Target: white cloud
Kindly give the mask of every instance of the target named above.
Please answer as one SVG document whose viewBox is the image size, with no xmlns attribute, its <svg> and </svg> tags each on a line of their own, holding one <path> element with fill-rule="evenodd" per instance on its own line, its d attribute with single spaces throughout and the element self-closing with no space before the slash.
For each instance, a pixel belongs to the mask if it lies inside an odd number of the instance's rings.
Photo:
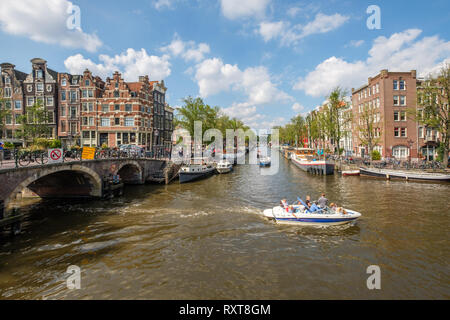
<svg viewBox="0 0 450 320">
<path fill-rule="evenodd" d="M 204 59 L 206 54 L 210 53 L 210 47 L 208 44 L 204 43 L 197 44 L 193 41 L 189 41 L 185 42 L 181 40 L 177 34 L 175 34 L 174 38 L 171 43 L 167 46 L 161 48 L 161 51 L 169 53 L 175 57 L 181 56 L 185 61 L 194 61 L 198 63 Z"/>
<path fill-rule="evenodd" d="M 157 0 L 153 2 L 153 6 L 158 10 L 160 10 L 164 8 L 165 7 L 170 9 L 171 7 L 172 9 L 172 0 Z"/>
<path fill-rule="evenodd" d="M 299 7 L 292 7 L 287 10 L 287 14 L 291 17 L 295 17 L 302 9 Z"/>
<path fill-rule="evenodd" d="M 242 71 L 237 65 L 224 64 L 222 60 L 218 58 L 214 58 L 205 60 L 196 66 L 196 71 L 195 78 L 199 86 L 200 95 L 203 97 L 211 96 L 220 92 L 232 90 L 240 91 L 246 94 L 248 98 L 247 102 L 241 103 L 242 106 L 261 105 L 276 102 L 292 100 L 292 97 L 277 88 L 276 84 L 272 82 L 269 74 L 267 68 L 261 66 L 248 68 Z"/>
<path fill-rule="evenodd" d="M 388 69 L 392 71 L 403 71 L 418 70 L 418 76 L 424 76 L 436 69 L 436 65 L 442 64 L 444 60 L 450 60 L 450 41 L 441 40 L 438 36 L 425 37 L 418 40 L 421 30 L 415 29 L 410 29 L 402 32 L 392 34 L 389 38 L 382 36 L 375 39 L 369 53 L 368 58 L 364 61 L 359 61 L 349 62 L 343 59 L 334 56 L 327 59 L 321 63 L 312 71 L 302 78 L 294 85 L 294 89 L 305 91 L 307 94 L 316 97 L 326 95 L 331 88 L 338 86 L 349 88 L 354 87 L 358 87 L 367 82 L 367 77 L 377 75 L 381 69 Z"/>
<path fill-rule="evenodd" d="M 286 23 L 282 21 L 278 21 L 280 22 L 264 22 L 260 23 L 258 33 L 263 37 L 264 41 L 268 42 L 274 38 L 279 37 L 282 32 L 286 27 Z"/>
<path fill-rule="evenodd" d="M 128 81 L 137 81 L 140 75 L 149 75 L 150 79 L 155 80 L 163 80 L 171 74 L 170 64 L 168 55 L 158 56 L 148 55 L 145 49 L 138 51 L 130 48 L 125 52 L 112 57 L 104 54 L 99 56 L 100 63 L 96 63 L 89 59 L 84 58 L 80 53 L 69 57 L 63 62 L 68 72 L 75 74 L 81 74 L 87 68 L 95 74 L 103 78 L 111 76 L 114 71 L 121 71 L 125 80 Z"/>
<path fill-rule="evenodd" d="M 355 47 L 355 48 L 359 47 L 364 44 L 365 41 L 363 40 L 351 40 L 349 44 L 345 46 L 348 47 Z"/>
<path fill-rule="evenodd" d="M 279 38 L 282 45 L 287 46 L 297 44 L 299 40 L 313 34 L 327 33 L 338 28 L 348 21 L 349 17 L 338 14 L 330 15 L 326 15 L 319 13 L 315 16 L 314 20 L 304 25 L 297 24 L 292 26 L 289 22 L 284 21 L 274 22 L 261 22 L 256 32 L 260 34 L 266 42 Z"/>
<path fill-rule="evenodd" d="M 264 17 L 266 10 L 267 6 L 270 4 L 271 0 L 220 0 L 222 12 L 225 17 L 229 19 L 234 20 L 239 18 L 243 18 L 252 17 L 260 18 Z"/>
<path fill-rule="evenodd" d="M 292 110 L 296 112 L 302 112 L 300 111 L 304 110 L 304 106 L 298 103 L 294 103 L 293 107 L 292 105 Z"/>
<path fill-rule="evenodd" d="M 103 44 L 97 36 L 98 35 L 85 33 L 81 29 L 76 29 L 70 30 L 67 26 L 67 22 L 72 14 L 72 2 L 64 0 L 23 0 L 19 1 L 15 0 L 0 0 L 0 28 L 3 32 L 14 35 L 25 36 L 37 42 L 41 42 L 49 44 L 58 44 L 65 47 L 74 48 L 82 48 L 90 52 L 95 52 Z"/>
</svg>

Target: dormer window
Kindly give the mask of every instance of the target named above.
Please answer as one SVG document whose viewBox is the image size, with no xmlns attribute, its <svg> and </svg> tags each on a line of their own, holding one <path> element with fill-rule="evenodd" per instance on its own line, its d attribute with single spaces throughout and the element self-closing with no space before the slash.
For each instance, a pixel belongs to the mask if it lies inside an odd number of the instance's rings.
<svg viewBox="0 0 450 320">
<path fill-rule="evenodd" d="M 43 71 L 41 70 L 36 70 L 36 78 L 41 79 L 43 78 Z"/>
<path fill-rule="evenodd" d="M 85 86 L 90 86 L 90 81 L 89 80 L 85 80 Z"/>
<path fill-rule="evenodd" d="M 11 84 L 11 80 L 9 76 L 5 76 L 4 80 L 5 78 L 5 84 Z"/>
<path fill-rule="evenodd" d="M 62 87 L 63 86 L 66 86 L 67 84 L 67 82 L 65 78 L 63 78 L 61 82 Z"/>
</svg>

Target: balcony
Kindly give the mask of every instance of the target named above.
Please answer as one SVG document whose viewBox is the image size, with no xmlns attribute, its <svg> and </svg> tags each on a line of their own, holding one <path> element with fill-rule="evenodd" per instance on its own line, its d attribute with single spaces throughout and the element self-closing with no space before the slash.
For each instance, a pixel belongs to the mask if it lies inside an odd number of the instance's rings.
<svg viewBox="0 0 450 320">
<path fill-rule="evenodd" d="M 425 142 L 437 142 L 437 138 L 436 135 L 428 135 L 430 136 L 425 136 L 424 139 Z"/>
</svg>

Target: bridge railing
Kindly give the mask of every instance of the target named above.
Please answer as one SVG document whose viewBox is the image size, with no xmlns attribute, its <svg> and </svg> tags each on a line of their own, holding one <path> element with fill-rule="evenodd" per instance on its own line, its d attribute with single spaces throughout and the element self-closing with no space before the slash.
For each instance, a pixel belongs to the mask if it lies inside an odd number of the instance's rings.
<svg viewBox="0 0 450 320">
<path fill-rule="evenodd" d="M 48 150 L 29 151 L 27 150 L 14 149 L 12 150 L 0 150 L 0 169 L 15 168 L 33 166 L 40 166 L 48 164 Z M 157 146 L 150 151 L 140 150 L 99 149 L 96 150 L 94 160 L 121 159 L 143 159 L 166 160 L 170 160 L 170 152 L 165 148 Z M 82 159 L 83 148 L 76 150 L 65 150 L 63 155 L 62 162 L 76 162 L 89 161 L 86 159 Z"/>
</svg>

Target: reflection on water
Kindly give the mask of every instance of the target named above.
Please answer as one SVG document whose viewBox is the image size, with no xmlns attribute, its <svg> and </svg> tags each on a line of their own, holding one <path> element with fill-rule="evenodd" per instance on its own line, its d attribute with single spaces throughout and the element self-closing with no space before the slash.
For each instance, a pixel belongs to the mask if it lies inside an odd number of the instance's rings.
<svg viewBox="0 0 450 320">
<path fill-rule="evenodd" d="M 79 298 L 168 299 L 329 299 L 450 298 L 450 280 L 448 268 L 449 248 L 448 235 L 450 186 L 445 184 L 429 184 L 335 176 L 319 177 L 303 173 L 284 159 L 280 159 L 280 172 L 272 177 L 258 174 L 265 168 L 247 165 L 237 166 L 233 173 L 183 185 L 176 183 L 166 186 L 143 186 L 127 187 L 124 197 L 107 201 L 44 201 L 31 205 L 27 210 L 29 214 L 20 236 L 11 239 L 4 234 L 0 239 L 0 299 L 36 298 L 41 299 Z M 322 228 L 312 227 L 280 226 L 261 217 L 261 211 L 278 203 L 282 197 L 292 201 L 308 194 L 316 198 L 324 191 L 330 200 L 364 214 L 355 225 Z M 381 267 L 383 289 L 371 291 L 366 288 L 366 267 L 375 264 Z M 65 272 L 69 265 L 79 265 L 82 271 L 81 290 L 67 290 L 65 280 L 69 276 Z"/>
</svg>

